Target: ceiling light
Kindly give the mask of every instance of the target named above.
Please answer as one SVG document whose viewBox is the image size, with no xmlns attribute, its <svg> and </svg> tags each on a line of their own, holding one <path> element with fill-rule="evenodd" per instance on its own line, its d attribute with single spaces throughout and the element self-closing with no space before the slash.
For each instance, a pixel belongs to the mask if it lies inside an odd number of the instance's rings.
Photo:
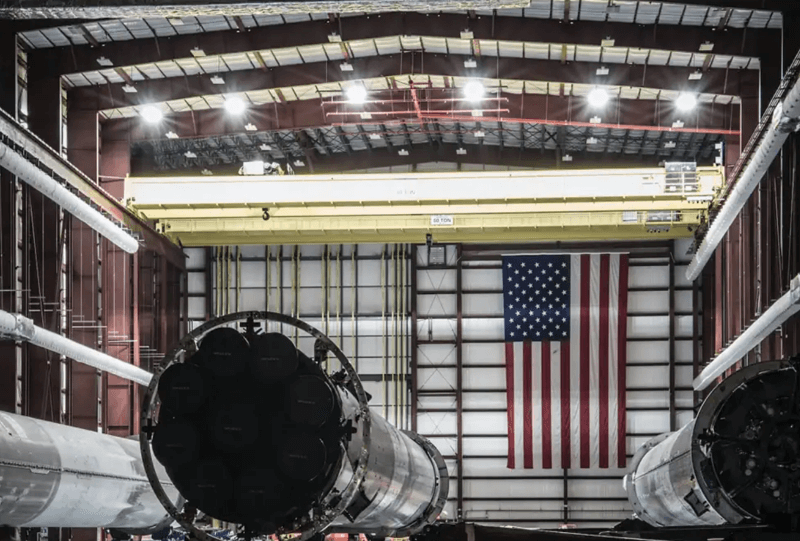
<svg viewBox="0 0 800 541">
<path fill-rule="evenodd" d="M 269 145 L 265 143 L 260 145 L 260 150 L 265 151 L 270 151 L 272 150 L 270 145 Z"/>
<path fill-rule="evenodd" d="M 684 127 L 684 122 L 680 120 L 676 120 L 672 125 L 673 128 L 677 128 L 679 129 Z"/>
<path fill-rule="evenodd" d="M 160 122 L 163 118 L 163 114 L 161 110 L 157 107 L 153 105 L 147 105 L 142 108 L 140 112 L 140 116 L 147 122 L 153 124 Z"/>
<path fill-rule="evenodd" d="M 346 89 L 345 93 L 348 101 L 351 103 L 362 103 L 366 100 L 367 94 L 367 90 L 363 85 L 359 84 L 354 84 Z"/>
<path fill-rule="evenodd" d="M 257 131 L 257 128 L 254 124 L 250 123 L 249 123 L 245 125 L 246 132 L 247 131 Z"/>
<path fill-rule="evenodd" d="M 350 63 L 346 62 L 342 62 L 339 66 L 341 71 L 353 71 L 353 67 Z"/>
<path fill-rule="evenodd" d="M 294 166 L 299 167 L 304 167 L 305 165 L 306 164 L 302 161 L 298 159 L 296 159 L 293 163 Z"/>
<path fill-rule="evenodd" d="M 699 46 L 699 51 L 702 52 L 710 52 L 714 49 L 714 45 L 711 41 L 706 41 Z"/>
<path fill-rule="evenodd" d="M 370 133 L 369 135 L 369 139 L 374 140 L 378 140 L 382 139 L 381 135 L 377 133 Z"/>
<path fill-rule="evenodd" d="M 409 154 L 408 150 L 404 149 L 400 149 L 398 152 L 398 155 L 403 156 L 408 156 Z"/>
<path fill-rule="evenodd" d="M 481 130 L 479 130 L 473 133 L 476 138 L 481 138 L 485 137 L 485 132 Z"/>
<path fill-rule="evenodd" d="M 697 98 L 694 94 L 688 93 L 681 93 L 676 100 L 675 103 L 678 109 L 682 111 L 691 111 L 696 107 L 697 103 Z"/>
<path fill-rule="evenodd" d="M 601 47 L 614 47 L 615 43 L 615 39 L 612 39 L 611 37 L 607 37 L 601 40 Z"/>
<path fill-rule="evenodd" d="M 589 93 L 587 97 L 590 106 L 594 108 L 600 108 L 604 107 L 609 100 L 609 96 L 606 90 L 599 88 L 593 88 Z"/>
<path fill-rule="evenodd" d="M 664 146 L 667 150 L 668 149 L 676 148 L 677 144 L 673 141 L 667 141 Z"/>
<path fill-rule="evenodd" d="M 474 35 L 472 31 L 468 29 L 467 29 L 460 31 L 460 38 L 463 39 L 470 39 L 468 40 L 474 39 Z"/>
<path fill-rule="evenodd" d="M 206 169 L 201 170 L 201 174 L 204 175 L 209 176 L 207 175 L 212 175 L 213 173 L 212 171 L 206 168 Z"/>
<path fill-rule="evenodd" d="M 211 83 L 217 85 L 221 85 L 225 84 L 225 81 L 223 77 L 216 75 L 215 75 L 211 77 Z"/>
<path fill-rule="evenodd" d="M 341 37 L 338 33 L 334 32 L 332 32 L 328 37 L 328 41 L 331 43 L 339 43 L 343 42 Z"/>
<path fill-rule="evenodd" d="M 571 155 L 567 154 L 566 154 L 562 156 L 561 160 L 564 162 L 571 162 L 573 161 L 573 157 Z"/>
<path fill-rule="evenodd" d="M 194 57 L 196 58 L 198 57 L 202 57 L 206 56 L 205 52 L 201 49 L 198 47 L 194 47 L 194 48 L 190 50 L 190 54 Z"/>
<path fill-rule="evenodd" d="M 464 148 L 457 148 L 456 150 L 456 154 L 459 155 L 465 155 L 467 154 L 467 150 Z"/>
<path fill-rule="evenodd" d="M 598 124 L 602 123 L 602 121 L 601 117 L 597 116 L 595 116 L 590 118 L 590 123 L 594 124 Z"/>
<path fill-rule="evenodd" d="M 103 56 L 97 58 L 97 63 L 102 66 L 108 67 L 109 66 L 113 66 L 113 62 L 109 59 Z"/>
<path fill-rule="evenodd" d="M 485 91 L 484 85 L 480 81 L 474 80 L 466 83 L 463 89 L 464 97 L 468 100 L 473 101 L 477 101 L 483 98 Z"/>
<path fill-rule="evenodd" d="M 226 99 L 224 103 L 224 107 L 229 114 L 236 115 L 240 115 L 245 111 L 246 107 L 245 101 L 235 95 Z"/>
<path fill-rule="evenodd" d="M 609 73 L 609 68 L 604 66 L 596 69 L 596 75 L 601 76 L 607 76 Z"/>
<path fill-rule="evenodd" d="M 184 153 L 184 156 L 187 158 L 195 158 L 198 156 L 193 151 L 189 150 Z"/>
<path fill-rule="evenodd" d="M 367 112 L 362 112 L 360 116 L 361 116 L 361 119 L 366 120 L 368 120 L 372 118 L 372 117 L 371 113 Z"/>
<path fill-rule="evenodd" d="M 477 62 L 474 58 L 470 58 L 466 60 L 465 59 L 464 64 L 465 68 L 469 68 L 472 69 L 477 68 Z"/>
<path fill-rule="evenodd" d="M 126 84 L 122 86 L 122 90 L 126 93 L 137 93 L 138 91 L 135 87 L 129 84 Z"/>
<path fill-rule="evenodd" d="M 590 145 L 596 144 L 598 143 L 598 139 L 594 137 L 589 137 L 586 142 Z"/>
<path fill-rule="evenodd" d="M 694 72 L 690 73 L 688 77 L 689 80 L 698 80 L 702 79 L 703 74 L 702 73 L 699 69 Z"/>
<path fill-rule="evenodd" d="M 168 139 L 176 139 L 179 137 L 174 131 L 170 131 L 165 134 Z"/>
</svg>

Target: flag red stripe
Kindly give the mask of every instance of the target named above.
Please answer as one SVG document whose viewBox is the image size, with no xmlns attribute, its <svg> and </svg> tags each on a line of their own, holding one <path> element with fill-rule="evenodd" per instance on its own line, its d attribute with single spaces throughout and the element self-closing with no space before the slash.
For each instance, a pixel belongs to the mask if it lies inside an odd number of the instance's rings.
<svg viewBox="0 0 800 541">
<path fill-rule="evenodd" d="M 609 273 L 610 255 L 604 253 L 600 257 L 599 298 L 599 356 L 599 408 L 600 418 L 599 441 L 600 449 L 599 462 L 600 468 L 609 468 L 609 462 Z"/>
<path fill-rule="evenodd" d="M 590 255 L 581 255 L 580 290 L 580 374 L 580 456 L 582 468 L 589 468 L 591 463 L 590 454 L 590 320 Z"/>
<path fill-rule="evenodd" d="M 541 346 L 541 353 L 542 375 L 541 383 L 542 417 L 542 467 L 546 469 L 552 468 L 552 453 L 551 386 L 551 353 L 549 341 L 542 341 Z"/>
<path fill-rule="evenodd" d="M 523 447 L 524 455 L 524 468 L 533 468 L 533 428 L 532 397 L 532 367 L 531 342 L 527 340 L 523 342 L 523 390 L 524 412 L 524 429 L 523 433 L 524 437 Z"/>
<path fill-rule="evenodd" d="M 627 315 L 628 293 L 628 254 L 620 254 L 618 314 L 618 346 L 617 350 L 618 378 L 618 424 L 617 428 L 618 434 L 618 467 L 626 467 L 626 432 L 627 428 L 626 415 L 626 371 L 627 349 Z"/>
<path fill-rule="evenodd" d="M 561 408 L 561 468 L 571 468 L 571 425 L 570 402 L 570 341 L 561 342 Z"/>
<path fill-rule="evenodd" d="M 506 373 L 507 397 L 507 410 L 508 432 L 508 458 L 507 467 L 511 469 L 515 468 L 515 437 L 514 414 L 514 398 L 515 394 L 514 383 L 514 351 L 513 342 L 506 342 L 505 347 Z"/>
</svg>

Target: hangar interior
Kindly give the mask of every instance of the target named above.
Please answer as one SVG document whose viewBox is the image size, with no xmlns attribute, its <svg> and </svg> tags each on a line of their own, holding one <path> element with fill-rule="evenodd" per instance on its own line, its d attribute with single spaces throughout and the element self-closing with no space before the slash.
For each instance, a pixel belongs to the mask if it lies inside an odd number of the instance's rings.
<svg viewBox="0 0 800 541">
<path fill-rule="evenodd" d="M 150 487 L 155 476 L 174 503 L 176 491 L 211 518 L 206 499 L 224 493 L 219 478 L 199 488 L 171 460 L 186 451 L 186 440 L 152 441 L 162 471 L 148 463 L 149 439 L 165 426 L 188 431 L 181 415 L 172 418 L 163 388 L 174 389 L 181 407 L 203 394 L 204 409 L 249 393 L 266 404 L 300 392 L 291 376 L 186 383 L 208 357 L 258 335 L 289 337 L 264 346 L 270 353 L 288 347 L 305 377 L 325 382 L 325 394 L 352 434 L 334 435 L 347 475 L 367 477 L 314 500 L 309 522 L 260 518 L 234 535 L 290 532 L 368 534 L 373 538 L 425 535 L 444 540 L 519 535 L 531 539 L 795 539 L 800 525 L 800 382 L 791 361 L 800 352 L 800 230 L 797 131 L 800 128 L 800 9 L 789 0 L 134 1 L 0 0 L 0 537 L 14 541 L 162 538 L 171 520 Z M 586 340 L 599 340 L 600 371 L 562 343 L 508 338 L 509 257 L 571 257 L 574 282 L 580 268 L 601 274 L 598 299 L 618 296 L 619 326 L 591 323 Z M 635 485 L 642 449 L 658 451 L 659 438 L 688 426 L 686 446 L 666 449 L 668 460 L 692 456 L 722 433 L 726 414 L 740 423 L 723 450 L 681 473 L 671 469 L 647 494 Z M 238 479 L 229 498 L 303 498 L 317 455 L 309 451 L 302 458 L 281 449 L 303 445 L 308 432 L 257 436 L 294 482 L 257 490 Z M 512 467 L 514 434 L 513 344 L 520 344 L 533 388 L 524 387 L 525 464 Z M 223 530 L 238 515 L 224 505 L 204 532 Z M 236 409 L 225 404 L 224 430 L 248 432 Z M 226 440 L 226 460 L 250 460 L 240 440 Z M 415 448 L 402 460 L 381 455 L 387 447 Z M 372 419 L 372 463 L 356 451 L 371 447 L 364 419 Z M 322 528 L 318 505 L 341 511 Z M 494 526 L 544 529 L 554 538 Z M 718 473 L 705 485 L 711 466 L 745 473 Z M 650 508 L 665 503 L 667 520 Z M 334 469 L 329 450 L 319 461 Z M 731 404 L 755 404 L 749 414 Z"/>
</svg>

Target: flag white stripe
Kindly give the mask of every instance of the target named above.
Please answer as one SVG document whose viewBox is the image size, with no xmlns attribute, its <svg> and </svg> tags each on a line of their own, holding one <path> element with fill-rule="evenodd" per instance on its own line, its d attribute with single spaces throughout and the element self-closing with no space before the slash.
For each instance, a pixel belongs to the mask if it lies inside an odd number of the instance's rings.
<svg viewBox="0 0 800 541">
<path fill-rule="evenodd" d="M 561 382 L 560 372 L 561 368 L 561 342 L 551 342 L 550 394 L 551 408 L 551 424 L 552 460 L 553 468 L 564 468 L 561 459 L 561 436 L 562 432 L 561 421 L 561 394 L 560 390 Z"/>
<path fill-rule="evenodd" d="M 516 342 L 513 344 L 514 352 L 514 402 L 515 406 L 514 410 L 515 458 L 515 468 L 524 468 L 524 411 L 523 388 L 523 342 Z"/>
<path fill-rule="evenodd" d="M 619 368 L 618 349 L 618 328 L 619 316 L 618 312 L 619 302 L 619 285 L 620 257 L 617 253 L 610 256 L 609 277 L 609 392 L 608 396 L 609 406 L 609 467 L 618 467 L 618 440 L 619 436 L 617 428 L 619 415 L 618 400 L 618 372 Z"/>
<path fill-rule="evenodd" d="M 599 298 L 600 288 L 600 254 L 592 254 L 590 268 L 590 400 L 591 467 L 599 467 L 600 445 L 599 379 L 599 336 L 600 302 Z"/>
<path fill-rule="evenodd" d="M 541 352 L 542 348 L 542 341 L 531 343 L 532 368 L 531 373 L 531 381 L 533 408 L 532 407 L 533 425 L 532 437 L 533 439 L 533 468 L 542 468 L 543 465 L 542 460 L 543 442 L 542 433 L 543 428 L 542 421 L 542 395 L 541 388 L 542 380 L 541 376 L 542 356 Z"/>
<path fill-rule="evenodd" d="M 571 449 L 571 463 L 574 468 L 580 467 L 580 346 L 580 278 L 581 255 L 573 255 L 569 258 L 571 262 L 570 283 L 571 287 L 570 296 L 570 383 L 571 435 L 570 439 Z"/>
</svg>

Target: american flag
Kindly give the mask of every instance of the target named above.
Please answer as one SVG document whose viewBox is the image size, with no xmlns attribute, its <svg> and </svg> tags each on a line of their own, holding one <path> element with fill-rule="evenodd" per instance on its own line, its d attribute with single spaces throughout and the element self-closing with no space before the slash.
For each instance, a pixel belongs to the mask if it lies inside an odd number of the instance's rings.
<svg viewBox="0 0 800 541">
<path fill-rule="evenodd" d="M 626 453 L 625 375 L 627 331 L 628 258 L 626 254 L 503 256 L 503 286 L 508 427 L 508 468 L 594 468 L 625 467 Z"/>
</svg>

